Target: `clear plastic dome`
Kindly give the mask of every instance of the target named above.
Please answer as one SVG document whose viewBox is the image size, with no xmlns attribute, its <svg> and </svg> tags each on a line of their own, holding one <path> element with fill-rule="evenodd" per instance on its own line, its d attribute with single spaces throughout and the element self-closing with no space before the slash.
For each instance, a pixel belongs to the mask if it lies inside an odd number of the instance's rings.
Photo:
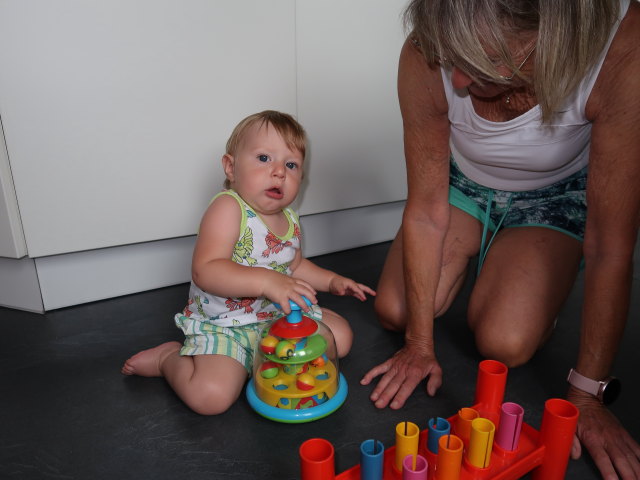
<svg viewBox="0 0 640 480">
<path fill-rule="evenodd" d="M 252 407 L 262 415 L 273 420 L 294 423 L 314 420 L 330 414 L 342 404 L 346 396 L 346 382 L 339 372 L 337 352 L 334 336 L 328 327 L 305 315 L 296 304 L 291 303 L 292 313 L 264 326 L 260 333 L 258 346 L 254 355 L 253 377 L 247 388 L 247 396 Z"/>
</svg>

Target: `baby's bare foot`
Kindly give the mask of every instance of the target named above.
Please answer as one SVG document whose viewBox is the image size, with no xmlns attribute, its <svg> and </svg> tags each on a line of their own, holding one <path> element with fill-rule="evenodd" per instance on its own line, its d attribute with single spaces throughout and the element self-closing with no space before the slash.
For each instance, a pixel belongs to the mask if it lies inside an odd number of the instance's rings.
<svg viewBox="0 0 640 480">
<path fill-rule="evenodd" d="M 153 348 L 141 351 L 130 358 L 125 362 L 120 373 L 127 375 L 136 375 L 148 377 L 157 377 L 162 376 L 160 369 L 160 365 L 165 358 L 172 353 L 177 351 L 182 347 L 179 342 L 174 341 L 164 343 Z"/>
</svg>

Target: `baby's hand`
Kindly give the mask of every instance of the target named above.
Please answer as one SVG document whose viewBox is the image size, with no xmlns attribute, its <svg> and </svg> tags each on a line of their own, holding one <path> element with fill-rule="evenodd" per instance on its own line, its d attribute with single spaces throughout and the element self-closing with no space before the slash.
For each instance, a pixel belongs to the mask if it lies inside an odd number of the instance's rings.
<svg viewBox="0 0 640 480">
<path fill-rule="evenodd" d="M 292 312 L 288 301 L 291 300 L 297 304 L 307 313 L 310 309 L 302 297 L 306 297 L 313 304 L 317 304 L 316 291 L 310 284 L 301 279 L 295 278 L 273 271 L 267 270 L 263 290 L 263 295 L 273 302 L 280 305 L 285 314 Z"/>
<path fill-rule="evenodd" d="M 329 286 L 329 290 L 332 294 L 340 296 L 350 295 L 355 297 L 362 301 L 366 300 L 366 293 L 372 296 L 376 296 L 376 292 L 367 286 L 356 282 L 353 280 L 336 274 L 331 280 Z"/>
</svg>

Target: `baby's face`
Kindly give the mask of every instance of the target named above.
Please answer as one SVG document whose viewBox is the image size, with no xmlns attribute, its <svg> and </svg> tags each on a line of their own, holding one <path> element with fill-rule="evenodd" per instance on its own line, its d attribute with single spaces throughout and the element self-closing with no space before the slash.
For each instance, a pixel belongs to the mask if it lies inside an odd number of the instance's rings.
<svg viewBox="0 0 640 480">
<path fill-rule="evenodd" d="M 234 190 L 253 208 L 259 213 L 266 215 L 276 213 L 291 204 L 297 196 L 302 178 L 303 168 L 303 157 L 298 150 L 291 150 L 281 136 L 274 127 L 266 125 L 262 126 L 254 125 L 247 132 L 233 157 L 228 157 L 224 164 L 226 173 Z"/>
</svg>

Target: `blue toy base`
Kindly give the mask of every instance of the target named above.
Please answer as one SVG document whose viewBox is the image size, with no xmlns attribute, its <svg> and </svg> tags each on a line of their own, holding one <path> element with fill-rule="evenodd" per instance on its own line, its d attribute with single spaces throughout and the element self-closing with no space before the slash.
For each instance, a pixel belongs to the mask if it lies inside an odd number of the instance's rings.
<svg viewBox="0 0 640 480">
<path fill-rule="evenodd" d="M 247 399 L 250 405 L 256 412 L 264 417 L 274 421 L 286 423 L 303 423 L 313 421 L 328 416 L 339 408 L 344 402 L 346 398 L 348 389 L 347 383 L 343 375 L 340 373 L 338 388 L 334 396 L 324 403 L 313 407 L 299 410 L 294 410 L 278 408 L 267 404 L 260 399 L 257 395 L 253 379 L 249 380 L 246 390 Z"/>
</svg>

